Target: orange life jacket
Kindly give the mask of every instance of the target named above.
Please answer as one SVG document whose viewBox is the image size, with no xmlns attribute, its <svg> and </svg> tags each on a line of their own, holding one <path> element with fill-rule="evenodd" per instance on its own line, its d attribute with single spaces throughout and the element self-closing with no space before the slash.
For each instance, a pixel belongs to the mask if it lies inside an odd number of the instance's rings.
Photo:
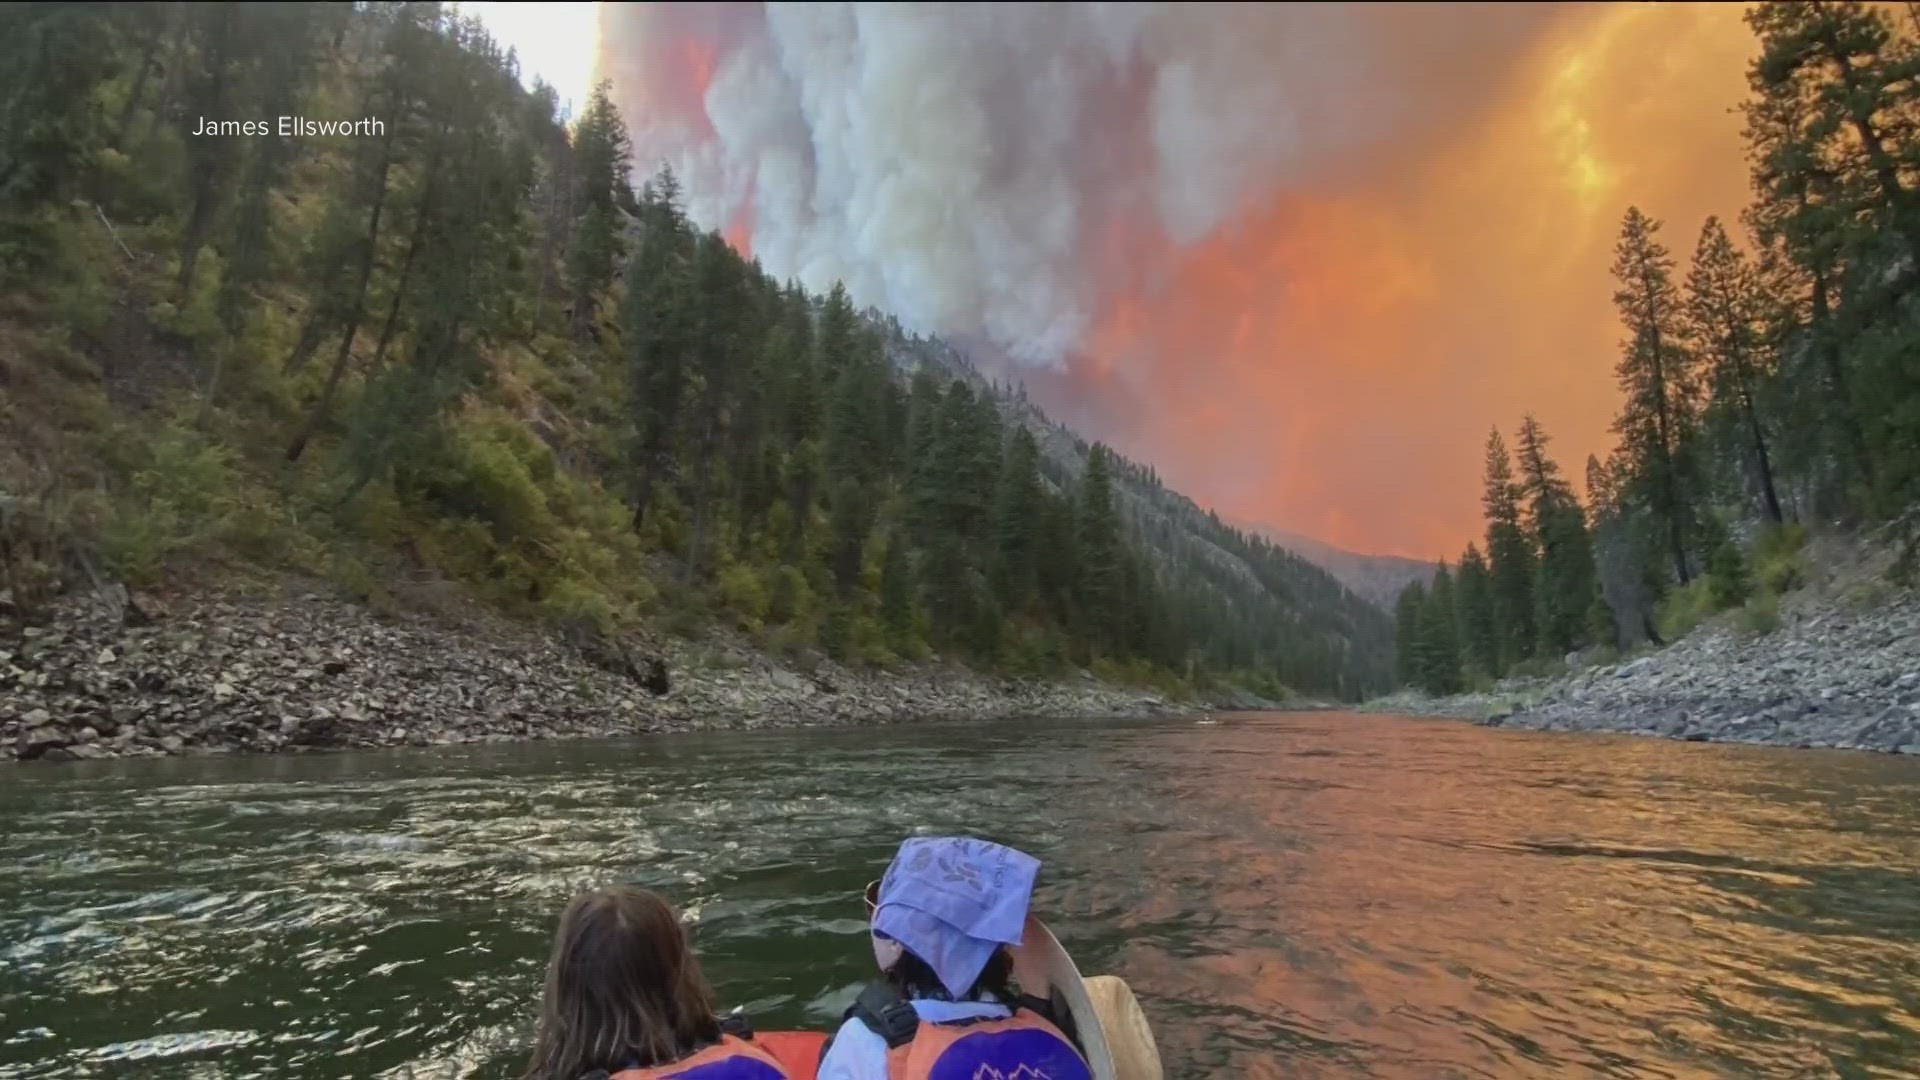
<svg viewBox="0 0 1920 1080">
<path fill-rule="evenodd" d="M 895 997 L 892 1004 L 882 1004 L 886 989 L 874 988 L 849 1011 L 888 1042 L 887 1073 L 890 1080 L 1091 1080 L 1091 1069 L 1069 1035 L 1024 1002 L 1007 1017 L 935 1022 L 920 1019 L 910 1004 Z"/>
<path fill-rule="evenodd" d="M 752 1042 L 724 1033 L 721 1041 L 669 1064 L 644 1068 L 632 1068 L 613 1073 L 609 1080 L 790 1080 L 790 1074 L 775 1055 Z"/>
<path fill-rule="evenodd" d="M 775 1031 L 754 1033 L 752 1042 L 778 1060 L 791 1080 L 816 1080 L 817 1072 L 830 1038 L 829 1033 L 809 1031 Z"/>
</svg>

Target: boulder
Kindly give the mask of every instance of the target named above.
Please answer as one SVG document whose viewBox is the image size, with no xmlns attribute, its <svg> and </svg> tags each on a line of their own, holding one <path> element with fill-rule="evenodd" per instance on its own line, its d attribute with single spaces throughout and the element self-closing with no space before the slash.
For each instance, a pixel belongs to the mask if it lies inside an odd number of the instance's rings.
<svg viewBox="0 0 1920 1080">
<path fill-rule="evenodd" d="M 31 727 L 23 726 L 16 740 L 15 753 L 20 760 L 31 760 L 46 756 L 52 751 L 64 748 L 74 742 L 74 738 L 61 728 L 51 724 L 42 723 Z"/>
</svg>

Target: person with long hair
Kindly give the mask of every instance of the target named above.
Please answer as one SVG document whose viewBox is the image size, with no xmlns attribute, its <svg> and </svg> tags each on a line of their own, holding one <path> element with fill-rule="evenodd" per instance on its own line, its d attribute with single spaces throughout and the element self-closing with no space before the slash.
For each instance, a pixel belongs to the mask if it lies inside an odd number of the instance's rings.
<svg viewBox="0 0 1920 1080">
<path fill-rule="evenodd" d="M 576 896 L 562 913 L 548 966 L 537 1038 L 525 1080 L 663 1080 L 698 1070 L 699 1080 L 788 1080 L 789 1073 L 772 1054 L 722 1027 L 713 996 L 674 909 L 658 895 L 634 885 L 595 889 Z"/>
<path fill-rule="evenodd" d="M 1022 995 L 1012 982 L 1014 958 L 1008 947 L 1021 942 L 1039 862 L 1010 847 L 970 838 L 916 838 L 904 842 L 879 885 L 869 892 L 871 942 L 883 978 L 860 995 L 820 1061 L 817 1080 L 942 1080 L 947 1077 L 1091 1080 L 1091 1068 L 1069 1035 L 1047 1018 L 1045 1004 Z"/>
</svg>

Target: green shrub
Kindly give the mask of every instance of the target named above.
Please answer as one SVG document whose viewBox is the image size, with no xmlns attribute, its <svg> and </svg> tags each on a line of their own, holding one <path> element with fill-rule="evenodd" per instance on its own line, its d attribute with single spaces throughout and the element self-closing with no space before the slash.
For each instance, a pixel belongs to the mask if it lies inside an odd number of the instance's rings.
<svg viewBox="0 0 1920 1080">
<path fill-rule="evenodd" d="M 1740 629 L 1751 636 L 1764 636 L 1776 630 L 1780 625 L 1779 602 L 1777 597 L 1770 593 L 1763 593 L 1746 603 L 1736 615 L 1736 622 Z"/>
<path fill-rule="evenodd" d="M 1804 555 L 1807 533 L 1803 525 L 1792 523 L 1765 531 L 1756 544 L 1753 557 L 1756 578 L 1763 589 L 1777 596 L 1794 590 L 1805 584 L 1806 573 Z"/>
<path fill-rule="evenodd" d="M 563 578 L 552 585 L 540 605 L 541 615 L 559 625 L 589 626 L 602 635 L 611 634 L 620 622 L 620 614 L 611 600 L 604 594 L 586 584 L 570 578 Z"/>
<path fill-rule="evenodd" d="M 767 648 L 774 654 L 787 662 L 803 673 L 812 671 L 817 664 L 819 659 L 814 650 L 815 643 L 808 627 L 796 624 L 781 626 L 772 631 L 766 641 Z"/>
<path fill-rule="evenodd" d="M 1724 611 L 1744 603 L 1754 589 L 1747 561 L 1736 544 L 1729 539 L 1722 542 L 1714 550 L 1709 560 L 1708 575 L 1708 590 L 1714 611 Z"/>
<path fill-rule="evenodd" d="M 832 603 L 827 608 L 819 630 L 819 644 L 829 657 L 842 661 L 857 659 L 857 642 L 854 630 L 855 615 L 846 603 Z"/>
<path fill-rule="evenodd" d="M 325 557 L 323 564 L 323 575 L 353 599 L 365 602 L 373 599 L 382 594 L 384 590 L 378 578 L 363 561 L 346 552 L 332 551 Z"/>
<path fill-rule="evenodd" d="M 1567 665 L 1563 657 L 1537 657 L 1511 665 L 1507 673 L 1508 677 L 1520 679 L 1547 679 L 1556 678 L 1567 673 Z"/>
<path fill-rule="evenodd" d="M 717 581 L 717 589 L 722 606 L 732 613 L 741 628 L 750 631 L 758 629 L 767 618 L 770 607 L 769 591 L 760 573 L 752 566 L 737 564 L 720 571 Z"/>
<path fill-rule="evenodd" d="M 230 450 L 212 443 L 190 428 L 178 424 L 164 427 L 154 437 L 143 442 L 146 463 L 134 470 L 101 531 L 101 552 L 109 567 L 137 588 L 157 584 L 165 568 L 177 558 L 193 552 L 204 552 L 226 535 L 235 512 L 232 493 L 238 481 L 232 468 Z"/>
<path fill-rule="evenodd" d="M 1709 580 L 1697 579 L 1685 587 L 1673 590 L 1659 603 L 1656 613 L 1656 624 L 1662 638 L 1670 642 L 1685 636 L 1715 612 Z"/>
<path fill-rule="evenodd" d="M 430 460 L 409 471 L 422 496 L 441 512 L 481 519 L 490 523 L 501 538 L 547 538 L 556 527 L 541 484 L 552 479 L 554 468 L 550 452 L 521 427 L 504 421 L 454 423 L 435 444 Z"/>
<path fill-rule="evenodd" d="M 802 571 L 790 565 L 783 565 L 773 572 L 771 585 L 768 591 L 767 619 L 776 624 L 789 624 L 805 621 L 812 608 L 813 591 Z"/>
</svg>

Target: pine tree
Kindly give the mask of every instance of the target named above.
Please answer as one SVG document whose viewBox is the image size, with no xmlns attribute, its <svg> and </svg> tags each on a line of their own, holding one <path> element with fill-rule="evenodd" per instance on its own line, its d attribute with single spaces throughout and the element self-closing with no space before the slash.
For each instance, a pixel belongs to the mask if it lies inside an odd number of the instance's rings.
<svg viewBox="0 0 1920 1080">
<path fill-rule="evenodd" d="M 1863 493 L 1875 479 L 1865 432 L 1867 410 L 1859 396 L 1859 375 L 1845 349 L 1847 334 L 1834 306 L 1841 289 L 1842 253 L 1848 243 L 1847 208 L 1830 171 L 1819 167 L 1800 138 L 1808 108 L 1795 95 L 1782 97 L 1761 97 L 1747 104 L 1747 132 L 1758 200 L 1745 213 L 1747 224 L 1761 247 L 1769 300 L 1769 338 L 1780 355 L 1780 373 L 1793 389 L 1783 396 L 1791 408 L 1787 462 L 1801 477 L 1814 481 L 1814 511 L 1833 518 L 1853 515 L 1865 501 Z M 1834 456 L 1842 463 L 1836 476 L 1827 464 Z"/>
<path fill-rule="evenodd" d="M 1674 575 L 1683 586 L 1694 576 L 1689 552 L 1695 525 L 1691 508 L 1694 491 L 1691 452 L 1697 388 L 1694 358 L 1687 350 L 1678 291 L 1671 280 L 1673 259 L 1656 238 L 1660 225 L 1634 207 L 1625 216 L 1612 273 L 1620 285 L 1613 298 L 1628 331 L 1625 351 L 1616 371 L 1625 400 L 1613 429 L 1621 436 L 1628 469 L 1624 482 L 1629 498 L 1645 508 L 1664 535 Z"/>
<path fill-rule="evenodd" d="M 882 563 L 879 591 L 881 622 L 896 643 L 905 643 L 911 639 L 914 629 L 914 586 L 906 536 L 897 528 L 888 541 Z"/>
<path fill-rule="evenodd" d="M 1895 28 L 1893 11 L 1879 4 L 1796 2 L 1759 4 L 1746 15 L 1761 48 L 1749 71 L 1748 134 L 1757 200 L 1750 215 L 1759 238 L 1790 260 L 1804 289 L 1803 330 L 1789 346 L 1807 351 L 1818 380 L 1802 380 L 1801 392 L 1811 395 L 1818 384 L 1826 405 L 1814 433 L 1828 437 L 1805 446 L 1804 463 L 1826 483 L 1815 491 L 1853 520 L 1899 513 L 1920 493 L 1920 373 L 1910 361 L 1918 340 L 1909 306 L 1920 268 L 1920 181 L 1914 178 L 1915 147 L 1920 145 L 1920 40 Z M 1794 375 L 1801 364 L 1782 364 Z M 1838 470 L 1822 467 L 1837 458 Z"/>
<path fill-rule="evenodd" d="M 351 182 L 329 208 L 309 257 L 309 270 L 319 276 L 318 292 L 286 367 L 290 372 L 303 366 L 327 333 L 338 331 L 340 338 L 324 387 L 286 449 L 287 461 L 299 461 L 313 436 L 328 419 L 348 369 L 374 277 L 390 193 L 390 182 L 407 142 L 422 136 L 412 131 L 423 88 L 415 80 L 431 41 L 411 8 L 396 10 L 382 43 L 386 64 L 374 88 L 368 92 L 366 112 L 385 118 L 380 136 L 354 142 L 350 156 Z M 390 339 L 409 277 L 433 210 L 435 193 L 442 181 L 443 154 L 427 159 L 420 196 L 414 208 L 415 226 L 399 279 L 392 287 L 392 299 L 383 339 Z"/>
<path fill-rule="evenodd" d="M 678 440 L 689 387 L 697 319 L 692 234 L 679 206 L 677 182 L 670 170 L 665 170 L 647 187 L 640 214 L 641 232 L 638 250 L 628 262 L 623 324 L 632 401 L 635 406 L 631 490 L 634 530 L 641 528 L 662 478 L 672 475 L 672 454 Z"/>
<path fill-rule="evenodd" d="M 29 210 L 79 195 L 97 150 L 107 139 L 107 127 L 102 90 L 115 68 L 113 12 L 106 5 L 83 3 L 8 4 L 0 12 L 0 96 L 7 104 L 0 108 L 0 206 Z"/>
<path fill-rule="evenodd" d="M 1784 520 L 1775 480 L 1769 440 L 1758 399 L 1762 382 L 1768 373 L 1763 348 L 1763 312 L 1758 280 L 1751 265 L 1733 244 L 1717 218 L 1709 216 L 1704 226 L 1688 277 L 1686 320 L 1689 333 L 1707 365 L 1715 410 L 1727 414 L 1744 430 L 1767 519 L 1778 525 Z"/>
<path fill-rule="evenodd" d="M 1582 507 L 1547 452 L 1548 437 L 1530 414 L 1523 421 L 1518 444 L 1521 486 L 1527 500 L 1527 528 L 1538 558 L 1535 583 L 1536 620 L 1542 648 L 1549 656 L 1569 652 L 1582 642 L 1596 586 L 1593 551 Z"/>
<path fill-rule="evenodd" d="M 1421 687 L 1432 694 L 1458 693 L 1462 685 L 1457 627 L 1458 623 L 1451 575 L 1444 563 L 1438 569 L 1419 613 L 1415 650 L 1415 663 Z"/>
<path fill-rule="evenodd" d="M 1121 526 L 1112 486 L 1110 453 L 1105 446 L 1096 444 L 1089 452 L 1079 491 L 1076 542 L 1079 578 L 1078 599 L 1087 634 L 1097 644 L 1111 649 L 1114 644 L 1113 621 L 1119 613 L 1124 592 Z"/>
<path fill-rule="evenodd" d="M 1423 584 L 1416 581 L 1401 591 L 1396 603 L 1395 626 L 1395 670 L 1398 681 L 1407 686 L 1422 686 L 1420 663 L 1420 641 L 1422 630 L 1422 617 L 1426 603 L 1426 590 Z"/>
<path fill-rule="evenodd" d="M 1915 82 L 1916 47 L 1894 32 L 1887 13 L 1861 2 L 1794 1 L 1758 4 L 1745 15 L 1762 48 L 1750 69 L 1749 81 L 1761 110 L 1787 99 L 1808 106 L 1795 143 L 1778 150 L 1844 169 L 1839 186 L 1870 215 L 1871 226 L 1892 230 L 1904 239 L 1909 254 L 1920 254 L 1920 196 L 1905 175 L 1911 171 L 1913 148 L 1920 143 L 1920 88 Z"/>
<path fill-rule="evenodd" d="M 1025 426 L 1016 424 L 1007 446 L 993 506 L 992 532 L 994 549 L 992 579 L 995 591 L 1005 611 L 1021 613 L 1033 606 L 1038 592 L 1037 566 L 1040 537 L 1040 518 L 1043 507 L 1038 444 Z"/>
<path fill-rule="evenodd" d="M 573 330 L 576 341 L 586 342 L 592 333 L 599 304 L 610 289 L 623 254 L 622 215 L 639 211 L 629 180 L 630 142 L 624 123 L 610 97 L 610 81 L 604 79 L 595 85 L 574 136 L 574 179 L 578 189 L 573 205 L 580 209 L 567 255 L 567 281 L 573 304 Z"/>
<path fill-rule="evenodd" d="M 1513 664 L 1532 657 L 1537 640 L 1533 586 L 1536 560 L 1522 521 L 1521 490 L 1514 478 L 1511 459 L 1497 428 L 1490 433 L 1486 448 L 1484 507 L 1486 522 L 1487 553 L 1494 612 L 1500 635 L 1499 663 L 1493 674 L 1501 674 Z"/>
<path fill-rule="evenodd" d="M 1490 676 L 1500 670 L 1500 630 L 1495 611 L 1492 578 L 1485 560 L 1476 546 L 1470 543 L 1461 559 L 1455 585 L 1455 604 L 1458 617 L 1462 662 Z"/>
</svg>

